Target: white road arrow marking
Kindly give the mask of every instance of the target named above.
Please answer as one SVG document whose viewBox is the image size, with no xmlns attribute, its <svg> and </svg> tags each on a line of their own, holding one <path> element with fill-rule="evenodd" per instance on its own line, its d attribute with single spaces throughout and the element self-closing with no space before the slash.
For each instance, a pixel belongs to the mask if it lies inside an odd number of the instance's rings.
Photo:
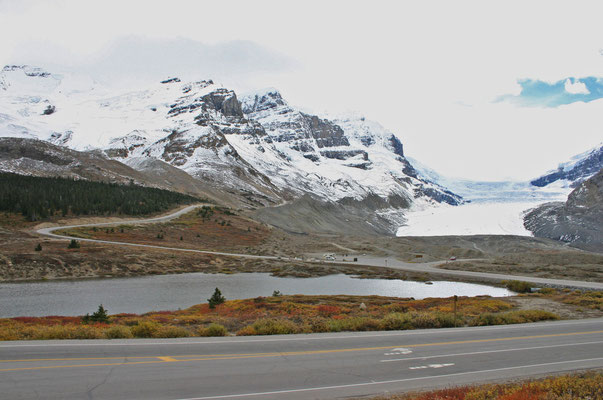
<svg viewBox="0 0 603 400">
<path fill-rule="evenodd" d="M 411 354 L 412 352 L 412 350 L 405 348 L 396 348 L 387 353 L 384 353 L 384 355 L 400 355 Z"/>
<path fill-rule="evenodd" d="M 409 369 L 413 370 L 420 369 L 434 368 L 434 369 L 446 367 L 456 365 L 453 363 L 448 363 L 444 364 L 432 364 L 420 366 L 409 367 Z"/>
</svg>

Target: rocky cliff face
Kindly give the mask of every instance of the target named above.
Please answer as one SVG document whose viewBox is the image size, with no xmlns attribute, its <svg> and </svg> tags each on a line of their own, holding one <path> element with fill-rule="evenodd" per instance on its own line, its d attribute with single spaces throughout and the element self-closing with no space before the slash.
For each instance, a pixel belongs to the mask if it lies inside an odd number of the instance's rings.
<svg viewBox="0 0 603 400">
<path fill-rule="evenodd" d="M 418 198 L 422 198 L 426 201 L 443 201 L 458 205 L 463 200 L 437 185 L 421 180 L 404 156 L 402 143 L 397 137 L 377 123 L 358 116 L 350 116 L 327 118 L 307 114 L 296 109 L 288 104 L 277 90 L 269 89 L 265 91 L 246 96 L 242 99 L 243 111 L 248 118 L 258 121 L 264 128 L 266 133 L 265 141 L 271 145 L 286 163 L 279 166 L 281 173 L 286 169 L 291 170 L 284 175 L 291 176 L 297 171 L 306 173 L 303 179 L 308 184 L 315 180 L 313 194 L 323 194 L 319 197 L 328 200 L 341 200 L 347 198 L 361 200 L 374 193 L 383 199 L 400 198 L 405 205 L 411 204 Z M 250 157 L 259 162 L 262 157 Z M 332 184 L 324 184 L 330 180 Z"/>
<path fill-rule="evenodd" d="M 402 142 L 379 124 L 356 116 L 332 117 L 307 114 L 289 105 L 276 89 L 265 90 L 239 99 L 236 93 L 209 80 L 186 83 L 176 78 L 167 79 L 146 90 L 118 93 L 81 78 L 53 74 L 30 67 L 7 67 L 0 73 L 3 95 L 0 99 L 0 136 L 36 138 L 77 150 L 101 150 L 109 157 L 137 168 L 153 170 L 152 164 L 141 160 L 156 160 L 185 172 L 208 187 L 237 199 L 240 205 L 250 207 L 274 206 L 285 202 L 292 204 L 299 200 L 309 208 L 317 205 L 338 215 L 354 214 L 369 230 L 393 233 L 403 218 L 404 210 L 416 202 L 459 204 L 463 199 L 438 185 L 422 178 L 405 157 Z M 287 212 L 285 207 L 270 212 Z M 324 231 L 318 223 L 316 230 Z"/>
<path fill-rule="evenodd" d="M 548 238 L 561 241 L 576 247 L 593 251 L 603 252 L 603 168 L 597 174 L 582 183 L 570 193 L 566 202 L 547 203 L 532 210 L 525 215 L 524 224 L 527 229 L 533 232 L 535 236 Z"/>
</svg>

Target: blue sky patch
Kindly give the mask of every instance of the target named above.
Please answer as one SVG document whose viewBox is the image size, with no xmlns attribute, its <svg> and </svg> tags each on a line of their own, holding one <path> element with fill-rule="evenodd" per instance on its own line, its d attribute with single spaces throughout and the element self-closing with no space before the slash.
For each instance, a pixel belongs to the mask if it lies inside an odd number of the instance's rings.
<svg viewBox="0 0 603 400">
<path fill-rule="evenodd" d="M 519 95 L 504 95 L 497 98 L 494 102 L 508 101 L 523 106 L 555 107 L 576 102 L 589 102 L 603 97 L 603 79 L 595 77 L 588 77 L 584 78 L 568 78 L 552 83 L 530 79 L 517 80 L 522 89 Z"/>
</svg>

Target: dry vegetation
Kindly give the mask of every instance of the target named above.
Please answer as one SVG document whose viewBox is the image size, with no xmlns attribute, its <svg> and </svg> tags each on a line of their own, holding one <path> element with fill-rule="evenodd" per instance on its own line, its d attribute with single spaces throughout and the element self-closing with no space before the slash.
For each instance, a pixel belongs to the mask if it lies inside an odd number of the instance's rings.
<svg viewBox="0 0 603 400">
<path fill-rule="evenodd" d="M 444 269 L 496 273 L 512 275 L 534 276 L 535 277 L 599 282 L 603 282 L 603 255 L 588 253 L 576 255 L 554 253 L 540 256 L 538 260 L 528 260 L 527 256 L 518 255 L 486 260 L 464 261 L 443 264 L 438 267 Z"/>
<path fill-rule="evenodd" d="M 152 312 L 143 315 L 119 314 L 110 316 L 108 323 L 85 324 L 81 317 L 21 317 L 0 319 L 0 340 L 110 338 L 213 336 L 221 336 L 229 334 L 244 335 L 260 335 L 323 332 L 393 330 L 522 323 L 535 321 L 559 319 L 558 315 L 549 311 L 531 310 L 515 310 L 512 301 L 487 297 L 458 298 L 456 320 L 453 311 L 454 303 L 452 298 L 415 300 L 374 296 L 296 296 L 283 296 L 260 297 L 253 299 L 227 301 L 211 309 L 208 304 L 200 304 L 184 310 Z"/>
<path fill-rule="evenodd" d="M 502 384 L 490 384 L 474 386 L 465 386 L 433 391 L 422 393 L 414 393 L 374 397 L 372 400 L 596 400 L 603 399 L 603 371 L 591 371 L 583 373 L 551 377 L 541 379 Z"/>
<path fill-rule="evenodd" d="M 271 229 L 254 221 L 240 216 L 230 209 L 219 207 L 204 207 L 165 223 L 138 225 L 123 225 L 108 227 L 87 227 L 61 231 L 56 233 L 77 237 L 123 242 L 156 245 L 168 247 L 221 251 L 246 252 L 264 242 L 271 233 Z"/>
<path fill-rule="evenodd" d="M 168 223 L 139 225 L 131 224 L 106 228 L 85 228 L 70 230 L 69 233 L 80 237 L 156 245 L 169 247 L 288 257 L 297 257 L 300 261 L 258 260 L 142 248 L 87 243 L 83 242 L 80 249 L 66 249 L 67 242 L 41 238 L 32 232 L 36 225 L 15 214 L 0 214 L 0 281 L 15 281 L 68 278 L 111 277 L 192 272 L 267 272 L 277 276 L 291 276 L 304 277 L 343 273 L 370 278 L 434 280 L 440 276 L 384 268 L 314 263 L 306 262 L 312 254 L 334 253 L 365 254 L 417 262 L 445 260 L 454 255 L 460 260 L 441 266 L 445 268 L 473 270 L 545 277 L 582 280 L 603 281 L 603 255 L 566 248 L 551 241 L 541 239 L 507 236 L 429 237 L 388 238 L 384 237 L 357 237 L 333 235 L 310 235 L 291 234 L 247 218 L 242 211 L 217 207 L 198 212 L 194 211 Z M 59 219 L 55 217 L 51 223 L 69 224 L 103 222 L 101 218 Z M 39 242 L 43 251 L 34 251 Z"/>
<path fill-rule="evenodd" d="M 557 290 L 549 288 L 545 288 L 538 293 L 533 294 L 532 296 L 539 296 L 548 298 L 555 301 L 579 307 L 579 309 L 587 309 L 603 311 L 603 291 L 583 291 L 577 290 L 573 291 L 568 289 L 561 290 Z"/>
<path fill-rule="evenodd" d="M 216 273 L 265 272 L 278 276 L 306 277 L 342 273 L 368 278 L 407 279 L 423 281 L 433 279 L 423 273 L 412 273 L 375 267 L 350 266 L 289 261 L 249 259 L 148 248 L 128 247 L 85 242 L 77 249 L 67 249 L 68 241 L 40 238 L 30 232 L 37 226 L 14 214 L 2 214 L 0 218 L 0 281 L 21 281 L 51 279 L 113 277 L 194 272 Z M 250 254 L 300 255 L 300 251 L 292 251 L 293 240 L 284 233 L 237 215 L 231 210 L 215 207 L 209 212 L 192 212 L 168 223 L 147 225 L 125 225 L 101 228 L 83 228 L 70 230 L 68 234 L 84 238 L 96 238 L 106 240 L 157 245 L 169 247 L 206 250 L 227 251 Z M 90 223 L 101 220 L 95 219 L 59 220 L 53 221 L 62 224 Z M 42 247 L 41 251 L 34 250 L 39 243 Z"/>
</svg>

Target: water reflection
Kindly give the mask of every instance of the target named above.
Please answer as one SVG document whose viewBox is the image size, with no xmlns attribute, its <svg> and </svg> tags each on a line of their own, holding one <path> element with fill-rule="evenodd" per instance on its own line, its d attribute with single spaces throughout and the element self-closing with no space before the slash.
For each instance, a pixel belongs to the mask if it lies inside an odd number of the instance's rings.
<svg viewBox="0 0 603 400">
<path fill-rule="evenodd" d="M 420 282 L 377 279 L 357 279 L 344 275 L 335 275 L 313 278 L 277 278 L 264 273 L 243 273 L 230 275 L 218 274 L 190 273 L 186 274 L 90 280 L 0 284 L 0 317 L 60 315 L 82 315 L 93 312 L 102 303 L 111 314 L 124 312 L 141 313 L 156 310 L 172 310 L 206 302 L 217 286 L 228 300 L 271 295 L 275 289 L 284 294 L 322 294 L 375 295 L 414 298 L 487 295 L 494 296 L 505 296 L 513 294 L 506 289 L 467 283 L 435 281 L 430 286 Z"/>
</svg>

